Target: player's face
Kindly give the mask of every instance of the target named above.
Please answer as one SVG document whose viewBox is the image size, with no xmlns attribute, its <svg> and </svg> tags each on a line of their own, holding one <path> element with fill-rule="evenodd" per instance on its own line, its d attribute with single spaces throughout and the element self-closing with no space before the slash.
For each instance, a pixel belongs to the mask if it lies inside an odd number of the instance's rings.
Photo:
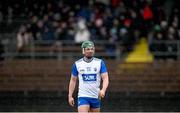
<svg viewBox="0 0 180 113">
<path fill-rule="evenodd" d="M 92 57 L 94 55 L 95 49 L 96 48 L 92 47 L 90 48 L 85 48 L 84 51 L 84 55 L 87 57 Z"/>
</svg>

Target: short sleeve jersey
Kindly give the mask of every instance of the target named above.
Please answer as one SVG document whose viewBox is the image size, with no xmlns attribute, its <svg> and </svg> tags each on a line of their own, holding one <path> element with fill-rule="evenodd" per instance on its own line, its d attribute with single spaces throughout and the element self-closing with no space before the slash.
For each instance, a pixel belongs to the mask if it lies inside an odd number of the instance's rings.
<svg viewBox="0 0 180 113">
<path fill-rule="evenodd" d="M 81 59 L 75 62 L 72 67 L 72 74 L 73 76 L 77 76 L 79 80 L 79 88 L 78 97 L 85 97 L 98 98 L 98 95 L 100 90 L 99 86 L 100 87 L 101 78 L 101 74 L 107 72 L 107 69 L 105 64 L 103 60 L 96 58 L 92 58 L 94 59 L 90 62 L 85 62 L 82 57 Z"/>
</svg>

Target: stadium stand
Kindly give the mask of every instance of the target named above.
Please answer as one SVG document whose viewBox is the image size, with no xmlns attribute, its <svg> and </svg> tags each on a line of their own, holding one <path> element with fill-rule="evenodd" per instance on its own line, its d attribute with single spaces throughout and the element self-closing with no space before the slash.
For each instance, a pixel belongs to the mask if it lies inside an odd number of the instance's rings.
<svg viewBox="0 0 180 113">
<path fill-rule="evenodd" d="M 102 101 L 103 105 L 102 111 L 179 111 L 179 92 L 178 94 L 180 88 L 179 75 L 180 74 L 179 67 L 173 67 L 174 63 L 165 64 L 160 62 L 156 64 L 150 63 L 130 63 L 114 62 L 113 60 L 109 60 L 106 62 L 109 70 L 110 80 L 110 84 L 107 95 L 106 99 Z M 2 64 L 0 72 L 1 73 L 0 80 L 1 103 L 1 111 L 66 111 L 72 111 L 76 109 L 68 107 L 66 98 L 67 98 L 68 83 L 71 69 L 72 60 L 57 61 L 57 60 L 12 60 Z M 134 101 L 139 102 L 133 106 Z M 161 106 L 154 106 L 158 104 Z M 177 100 L 175 102 L 171 100 Z"/>
</svg>

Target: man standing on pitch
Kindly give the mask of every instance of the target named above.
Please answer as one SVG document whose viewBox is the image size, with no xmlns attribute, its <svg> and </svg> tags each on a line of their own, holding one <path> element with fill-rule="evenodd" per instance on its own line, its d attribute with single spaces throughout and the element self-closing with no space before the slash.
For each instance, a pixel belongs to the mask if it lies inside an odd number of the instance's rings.
<svg viewBox="0 0 180 113">
<path fill-rule="evenodd" d="M 74 106 L 75 102 L 74 104 L 73 92 L 74 92 L 77 80 L 78 79 L 79 80 L 78 97 L 78 112 L 100 112 L 100 99 L 104 97 L 109 83 L 109 79 L 107 69 L 105 64 L 103 60 L 99 59 L 94 57 L 94 53 L 95 51 L 94 43 L 90 41 L 84 41 L 81 46 L 84 57 L 78 60 L 74 63 L 72 67 L 72 71 L 69 86 L 68 101 L 71 106 Z M 102 89 L 100 89 L 100 88 L 101 78 L 102 80 Z"/>
</svg>

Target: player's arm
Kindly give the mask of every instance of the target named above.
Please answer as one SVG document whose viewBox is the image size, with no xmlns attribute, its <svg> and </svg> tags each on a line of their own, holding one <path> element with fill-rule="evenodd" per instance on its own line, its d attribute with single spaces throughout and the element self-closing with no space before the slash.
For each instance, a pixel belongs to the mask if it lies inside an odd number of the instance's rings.
<svg viewBox="0 0 180 113">
<path fill-rule="evenodd" d="M 78 72 L 75 64 L 73 64 L 72 68 L 72 72 L 69 85 L 69 90 L 68 97 L 68 101 L 71 106 L 74 106 L 74 102 L 73 93 L 75 89 L 76 85 Z"/>
<path fill-rule="evenodd" d="M 101 98 L 104 98 L 106 91 L 107 88 L 109 84 L 109 80 L 108 73 L 106 72 L 104 73 L 101 74 L 101 75 L 103 83 L 102 84 L 102 89 L 100 90 L 100 94 Z"/>
<path fill-rule="evenodd" d="M 74 102 L 73 93 L 74 92 L 77 80 L 77 77 L 73 75 L 71 75 L 69 86 L 68 100 L 70 105 L 73 106 L 74 106 Z"/>
<path fill-rule="evenodd" d="M 101 61 L 101 67 L 100 71 L 102 80 L 103 81 L 102 85 L 102 89 L 101 89 L 99 94 L 100 98 L 104 98 L 106 90 L 109 84 L 109 79 L 107 69 L 105 64 L 104 61 Z"/>
</svg>

